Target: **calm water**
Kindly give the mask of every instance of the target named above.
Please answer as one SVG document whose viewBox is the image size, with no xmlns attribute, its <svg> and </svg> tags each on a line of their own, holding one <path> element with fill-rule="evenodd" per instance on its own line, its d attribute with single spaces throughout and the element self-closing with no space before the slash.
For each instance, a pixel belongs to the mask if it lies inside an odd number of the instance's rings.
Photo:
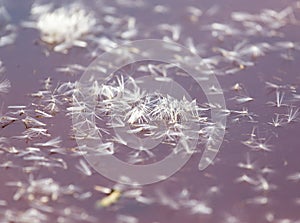
<svg viewBox="0 0 300 223">
<path fill-rule="evenodd" d="M 8 141 L 4 147 L 14 147 L 20 152 L 11 153 L 3 149 L 0 155 L 1 164 L 11 161 L 14 167 L 1 167 L 1 187 L 0 200 L 8 202 L 0 208 L 0 221 L 6 222 L 8 209 L 20 213 L 34 206 L 30 198 L 24 196 L 17 200 L 13 197 L 17 190 L 15 186 L 8 186 L 6 182 L 19 181 L 28 183 L 30 175 L 35 179 L 51 178 L 63 188 L 73 184 L 79 189 L 71 195 L 63 194 L 56 200 L 46 202 L 45 206 L 52 207 L 50 211 L 41 210 L 47 217 L 44 222 L 57 222 L 63 208 L 71 207 L 70 222 L 84 222 L 72 212 L 86 213 L 96 222 L 136 222 L 127 220 L 119 215 L 132 216 L 139 222 L 212 222 L 293 222 L 300 221 L 300 192 L 299 188 L 300 178 L 291 181 L 287 177 L 300 172 L 299 157 L 299 119 L 276 128 L 269 123 L 278 114 L 288 114 L 288 105 L 278 108 L 267 104 L 268 101 L 276 101 L 276 92 L 266 88 L 266 81 L 284 86 L 293 86 L 294 92 L 285 87 L 281 92 L 285 92 L 284 103 L 293 103 L 295 111 L 300 102 L 294 95 L 298 95 L 300 82 L 299 67 L 300 54 L 298 50 L 277 49 L 268 51 L 264 55 L 254 59 L 250 57 L 244 60 L 254 61 L 254 66 L 249 66 L 233 74 L 225 74 L 226 70 L 236 67 L 235 62 L 221 60 L 214 68 L 224 92 L 227 108 L 232 111 L 247 109 L 254 114 L 253 120 L 243 117 L 238 120 L 238 115 L 234 112 L 229 116 L 225 139 L 214 165 L 201 172 L 197 168 L 201 154 L 195 154 L 183 168 L 170 178 L 162 182 L 142 187 L 143 196 L 154 201 L 150 204 L 143 204 L 131 198 L 122 197 L 117 203 L 107 208 L 95 208 L 95 202 L 105 196 L 94 189 L 95 184 L 113 188 L 115 184 L 94 171 L 90 177 L 82 174 L 76 167 L 82 157 L 72 151 L 76 146 L 76 141 L 70 138 L 72 122 L 63 105 L 59 106 L 60 110 L 54 117 L 42 119 L 52 137 L 39 137 L 33 140 L 14 139 L 13 136 L 20 136 L 25 129 L 21 120 L 24 116 L 14 115 L 20 120 L 0 130 L 0 136 L 7 137 Z M 239 22 L 234 22 L 230 16 L 232 12 L 239 11 L 258 14 L 264 9 L 271 9 L 279 12 L 288 6 L 292 7 L 296 18 L 300 19 L 300 2 L 296 7 L 296 1 L 235 1 L 231 0 L 209 1 L 181 1 L 168 0 L 142 2 L 142 6 L 127 7 L 130 3 L 119 4 L 112 1 L 106 1 L 86 4 L 94 10 L 100 21 L 107 13 L 103 8 L 110 6 L 116 8 L 113 16 L 117 18 L 134 17 L 139 31 L 131 40 L 171 36 L 170 32 L 159 29 L 158 25 L 162 23 L 181 26 L 181 34 L 178 43 L 185 44 L 188 38 L 192 39 L 201 56 L 205 58 L 221 57 L 218 48 L 232 50 L 236 44 L 245 40 L 248 44 L 267 43 L 272 47 L 281 41 L 300 42 L 300 33 L 299 24 L 292 24 L 288 22 L 278 29 L 282 36 L 268 36 L 264 34 L 245 35 L 246 29 Z M 15 25 L 17 37 L 14 43 L 0 48 L 0 58 L 5 68 L 4 76 L 11 81 L 10 93 L 0 96 L 3 102 L 2 113 L 16 111 L 7 106 L 20 105 L 27 105 L 26 112 L 35 117 L 34 104 L 42 103 L 29 95 L 40 90 L 45 79 L 51 76 L 53 88 L 64 82 L 79 80 L 83 70 L 76 71 L 74 75 L 58 72 L 57 68 L 75 64 L 86 66 L 94 60 L 92 53 L 94 45 L 90 41 L 87 48 L 72 47 L 67 54 L 53 52 L 49 46 L 41 42 L 39 31 L 22 27 L 21 22 L 30 20 L 30 9 L 34 1 L 1 1 L 11 17 L 10 23 Z M 28 155 L 20 155 L 29 147 L 37 147 L 34 143 L 47 141 L 58 136 L 62 141 L 59 148 L 66 154 L 52 153 L 43 147 L 37 154 L 58 163 L 60 158 L 67 164 L 67 168 L 55 167 L 40 167 L 36 161 L 23 159 Z M 175 203 L 181 203 L 180 193 L 184 189 L 189 190 L 191 198 L 206 204 L 212 210 L 210 214 L 195 214 L 186 206 L 170 207 L 163 202 L 160 192 L 166 195 Z M 227 35 L 222 38 L 214 38 L 206 27 L 216 22 L 231 25 L 243 31 L 239 34 Z M 270 151 L 253 150 L 242 143 L 250 138 L 253 129 L 260 142 L 270 145 Z M 240 94 L 230 89 L 237 83 L 243 86 L 242 95 L 250 96 L 254 101 L 240 104 L 234 98 Z M 104 36 L 121 43 L 115 32 L 121 31 L 106 26 L 104 31 L 97 34 L 96 39 Z M 202 15 L 193 19 L 187 9 L 190 5 L 202 10 Z M 153 8 L 159 4 L 166 6 L 167 13 L 154 13 Z M 255 183 L 239 182 L 237 179 L 244 175 L 255 179 Z M 248 155 L 254 168 L 241 168 L 238 163 L 246 163 Z M 91 195 L 84 199 L 78 199 L 74 194 L 80 195 L 90 191 Z M 293 56 L 293 61 L 282 58 L 283 54 Z M 194 94 L 200 101 L 205 99 L 195 90 Z M 28 174 L 26 168 L 37 166 Z M 65 6 L 66 2 L 57 2 L 59 6 Z M 267 30 L 266 25 L 262 24 L 263 30 Z M 211 192 L 213 187 L 217 192 Z M 32 222 L 27 219 L 22 222 Z"/>
</svg>

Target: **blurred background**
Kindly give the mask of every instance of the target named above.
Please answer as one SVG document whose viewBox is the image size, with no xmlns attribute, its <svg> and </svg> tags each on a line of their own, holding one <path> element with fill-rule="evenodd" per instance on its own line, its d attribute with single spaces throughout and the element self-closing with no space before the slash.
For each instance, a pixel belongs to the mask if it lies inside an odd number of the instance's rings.
<svg viewBox="0 0 300 223">
<path fill-rule="evenodd" d="M 177 0 L 154 1 L 138 0 L 94 1 L 29 1 L 1 0 L 0 5 L 0 167 L 1 174 L 0 197 L 0 222 L 115 222 L 119 223 L 176 222 L 243 223 L 254 222 L 261 223 L 270 222 L 281 223 L 300 222 L 300 191 L 299 136 L 300 76 L 299 72 L 300 48 L 300 2 L 284 0 L 247 1 L 241 0 L 198 1 L 194 0 L 181 1 Z M 92 169 L 83 158 L 77 146 L 72 130 L 71 109 L 72 93 L 85 68 L 100 54 L 121 44 L 139 39 L 159 39 L 179 43 L 199 55 L 217 77 L 225 95 L 227 110 L 227 124 L 225 138 L 214 163 L 202 172 L 197 169 L 202 150 L 194 154 L 187 164 L 173 176 L 162 182 L 141 187 L 118 185 L 102 176 Z M 200 89 L 193 89 L 193 95 L 200 104 L 207 101 Z M 182 85 L 193 86 L 193 80 L 186 79 Z M 136 71 L 126 67 L 122 72 L 130 73 Z"/>
</svg>

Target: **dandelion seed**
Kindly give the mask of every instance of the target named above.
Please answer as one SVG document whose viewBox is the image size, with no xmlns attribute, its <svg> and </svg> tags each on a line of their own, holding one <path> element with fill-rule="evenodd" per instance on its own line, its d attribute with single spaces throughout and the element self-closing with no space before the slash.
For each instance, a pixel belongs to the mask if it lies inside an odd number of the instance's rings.
<svg viewBox="0 0 300 223">
<path fill-rule="evenodd" d="M 51 136 L 48 132 L 48 130 L 43 128 L 39 128 L 31 127 L 24 131 L 22 136 L 15 136 L 12 138 L 19 139 L 26 139 L 31 140 L 31 139 L 43 136 L 49 137 Z"/>
<path fill-rule="evenodd" d="M 118 0 L 115 2 L 121 6 L 131 8 L 131 7 L 134 8 L 139 8 L 145 5 L 145 2 L 141 0 Z"/>
<path fill-rule="evenodd" d="M 8 79 L 5 79 L 1 81 L 0 79 L 0 94 L 3 94 L 8 93 L 10 88 L 11 88 L 11 84 L 9 80 Z M 1 63 L 0 65 L 1 67 Z"/>
<path fill-rule="evenodd" d="M 190 206 L 190 205 L 192 206 L 191 210 L 191 214 L 203 214 L 208 215 L 212 214 L 213 211 L 211 207 L 210 207 L 206 204 L 202 202 L 194 201 L 193 203 L 193 200 L 188 203 L 189 204 L 183 205 L 186 206 Z"/>
<path fill-rule="evenodd" d="M 220 195 L 221 193 L 221 188 L 217 186 L 212 186 L 212 188 L 211 186 L 207 192 L 208 195 Z"/>
<path fill-rule="evenodd" d="M 16 27 L 9 23 L 11 19 L 9 14 L 4 6 L 0 6 L 0 46 L 1 47 L 12 44 L 15 40 L 17 36 L 16 31 Z M 1 61 L 0 63 L 0 71 L 1 69 Z M 0 72 L 1 74 L 1 70 Z"/>
<path fill-rule="evenodd" d="M 282 126 L 286 123 L 283 118 L 280 118 L 281 115 L 279 114 L 275 114 L 275 118 L 272 118 L 272 122 L 268 122 L 268 124 L 275 126 L 273 127 L 278 127 Z"/>
<path fill-rule="evenodd" d="M 287 41 L 283 41 L 285 42 L 278 42 L 275 44 L 277 48 L 278 47 L 280 49 L 296 50 L 300 50 L 300 43 L 293 42 Z"/>
<path fill-rule="evenodd" d="M 121 38 L 126 39 L 131 39 L 135 37 L 137 35 L 138 31 L 137 29 L 131 29 L 127 30 L 121 33 Z"/>
<path fill-rule="evenodd" d="M 78 74 L 85 70 L 87 68 L 79 64 L 72 64 L 70 65 L 66 65 L 68 66 L 56 68 L 57 71 L 60 72 L 73 75 Z M 66 84 L 65 82 L 64 84 Z"/>
<path fill-rule="evenodd" d="M 73 46 L 86 47 L 87 43 L 83 40 L 85 36 L 93 32 L 94 28 L 96 24 L 96 19 L 92 12 L 87 12 L 82 5 L 74 3 L 74 4 L 51 11 L 50 7 L 47 8 L 47 10 L 39 10 L 44 5 L 39 5 L 35 4 L 32 9 L 33 17 L 36 21 L 36 23 L 24 23 L 25 26 L 30 26 L 39 30 L 41 34 L 41 39 L 48 44 L 55 45 L 54 51 L 61 52 L 65 52 Z M 61 24 L 58 27 L 57 24 Z"/>
<path fill-rule="evenodd" d="M 296 100 L 300 100 L 300 95 L 298 94 L 293 94 L 293 96 Z"/>
<path fill-rule="evenodd" d="M 220 10 L 220 5 L 216 4 L 212 5 L 210 8 L 209 7 L 205 13 L 206 15 L 211 17 L 212 16 L 216 15 Z"/>
<path fill-rule="evenodd" d="M 242 142 L 242 143 L 250 148 L 251 148 L 258 151 L 262 151 L 271 152 L 271 145 L 267 144 L 267 141 L 269 141 L 265 138 L 260 138 L 255 134 L 256 128 L 253 128 L 250 138 L 247 140 Z"/>
<path fill-rule="evenodd" d="M 234 21 L 241 22 L 244 26 L 244 27 L 249 29 L 245 31 L 246 34 L 251 35 L 256 35 L 258 34 L 271 37 L 274 36 L 280 36 L 280 33 L 277 32 L 278 29 L 289 23 L 294 23 L 295 21 L 293 14 L 293 10 L 291 7 L 287 7 L 281 11 L 276 11 L 269 9 L 262 10 L 260 13 L 256 14 L 251 14 L 247 12 L 234 12 L 230 15 Z"/>
<path fill-rule="evenodd" d="M 274 222 L 275 218 L 274 213 L 270 212 L 267 212 L 265 215 L 265 219 L 269 222 Z"/>
<path fill-rule="evenodd" d="M 33 110 L 38 114 L 39 117 L 50 118 L 52 118 L 54 116 L 43 111 L 37 109 Z"/>
<path fill-rule="evenodd" d="M 276 91 L 281 89 L 285 87 L 280 85 L 279 85 L 269 82 L 267 82 L 265 83 L 267 88 L 269 88 L 273 90 L 277 90 Z"/>
<path fill-rule="evenodd" d="M 170 82 L 173 80 L 171 78 L 165 77 L 155 77 L 155 80 L 165 82 Z"/>
<path fill-rule="evenodd" d="M 137 223 L 140 221 L 135 217 L 126 215 L 122 215 L 121 214 L 117 215 L 117 223 Z"/>
<path fill-rule="evenodd" d="M 7 206 L 7 202 L 4 200 L 0 200 L 0 206 Z"/>
<path fill-rule="evenodd" d="M 287 180 L 294 181 L 295 182 L 299 182 L 300 180 L 300 172 L 296 172 L 296 173 L 291 174 L 287 176 Z"/>
<path fill-rule="evenodd" d="M 122 145 L 127 145 L 127 144 L 126 140 L 122 139 L 121 136 L 120 137 L 117 133 L 113 138 L 112 141 L 114 141 Z M 125 126 L 120 126 L 123 127 Z"/>
<path fill-rule="evenodd" d="M 24 109 L 27 107 L 23 105 L 12 105 L 7 107 L 9 108 L 7 109 L 22 109 L 24 112 Z"/>
<path fill-rule="evenodd" d="M 186 9 L 186 11 L 190 14 L 189 18 L 192 22 L 196 22 L 198 21 L 200 16 L 202 16 L 203 13 L 202 10 L 193 6 L 188 6 Z"/>
<path fill-rule="evenodd" d="M 251 121 L 254 121 L 254 117 L 256 116 L 258 116 L 253 113 L 254 112 L 250 112 L 249 113 L 248 108 L 243 107 L 241 111 L 235 110 L 229 111 L 233 114 L 237 114 L 234 116 L 239 120 L 241 118 L 247 118 Z"/>
<path fill-rule="evenodd" d="M 199 215 L 211 215 L 213 212 L 213 210 L 206 202 L 193 199 L 190 196 L 191 193 L 186 189 L 183 189 L 180 193 L 178 197 L 175 197 L 176 199 L 167 195 L 161 191 L 158 191 L 158 201 L 159 203 L 168 207 L 175 210 L 184 209 L 188 209 L 189 213 L 195 215 L 195 214 Z"/>
<path fill-rule="evenodd" d="M 211 25 L 207 26 L 204 27 L 204 30 L 208 30 L 211 31 L 211 35 L 214 37 L 219 38 L 217 39 L 223 40 L 225 36 L 233 36 L 238 35 L 240 34 L 240 30 L 237 29 L 232 26 L 227 24 L 217 23 L 212 23 Z"/>
<path fill-rule="evenodd" d="M 273 150 L 270 149 L 271 146 L 267 144 L 265 143 L 267 142 L 258 142 L 256 146 L 254 146 L 254 148 L 260 150 L 269 152 Z M 264 138 L 263 141 L 265 141 Z"/>
<path fill-rule="evenodd" d="M 268 47 L 269 45 L 265 43 L 261 43 L 254 45 L 248 45 L 246 41 L 242 41 L 234 46 L 232 50 L 223 49 L 218 47 L 214 48 L 214 51 L 219 52 L 225 60 L 234 64 L 236 64 L 237 68 L 232 68 L 241 70 L 248 66 L 254 66 L 254 62 L 252 60 L 258 56 L 262 56 L 268 51 Z"/>
<path fill-rule="evenodd" d="M 95 185 L 94 188 L 94 190 L 101 192 L 105 194 L 110 194 L 112 190 L 112 189 L 106 187 Z"/>
<path fill-rule="evenodd" d="M 9 153 L 14 154 L 18 154 L 20 151 L 14 147 L 12 146 L 13 147 L 3 148 L 2 149 Z"/>
<path fill-rule="evenodd" d="M 153 10 L 154 12 L 164 14 L 170 11 L 170 10 L 167 6 L 161 5 L 156 5 Z"/>
<path fill-rule="evenodd" d="M 297 121 L 299 114 L 299 110 L 300 108 L 298 108 L 294 110 L 294 109 L 293 107 L 289 107 L 287 116 L 287 123 L 291 123 L 292 122 Z"/>
<path fill-rule="evenodd" d="M 157 195 L 159 200 L 157 201 L 161 204 L 170 208 L 174 210 L 178 210 L 180 208 L 180 204 L 174 200 L 174 199 L 167 195 L 163 192 L 159 190 L 158 192 L 157 190 Z"/>
<path fill-rule="evenodd" d="M 255 59 L 259 57 L 263 56 L 268 52 L 269 52 L 271 48 L 270 44 L 266 43 L 267 42 L 264 42 L 260 43 L 245 45 L 241 45 L 244 47 L 239 47 L 238 50 L 239 54 L 245 57 L 245 56 L 251 58 Z"/>
<path fill-rule="evenodd" d="M 44 143 L 35 143 L 34 145 L 38 146 L 47 147 L 59 147 L 59 145 L 61 142 L 61 141 L 60 137 L 56 137 L 56 138 L 50 140 Z"/>
<path fill-rule="evenodd" d="M 240 163 L 242 162 L 238 163 L 238 164 L 237 166 L 244 169 L 250 170 L 254 170 L 255 167 L 253 162 L 250 161 L 250 157 L 248 152 L 246 158 L 246 163 Z"/>
<path fill-rule="evenodd" d="M 31 95 L 30 93 L 31 97 L 38 98 L 44 98 L 45 95 L 49 93 L 49 91 L 39 91 L 35 93 L 31 93 Z"/>
<path fill-rule="evenodd" d="M 276 107 L 280 107 L 283 105 L 282 101 L 283 103 L 284 94 L 285 96 L 284 91 L 280 96 L 280 92 L 278 91 L 276 91 Z"/>
<path fill-rule="evenodd" d="M 266 167 L 262 168 L 260 172 L 263 174 L 271 174 L 275 172 L 275 170 L 269 167 Z"/>
<path fill-rule="evenodd" d="M 80 172 L 87 176 L 91 176 L 92 174 L 92 173 L 87 163 L 81 159 L 80 158 L 79 165 L 76 165 L 76 167 L 79 171 L 80 169 Z"/>
<path fill-rule="evenodd" d="M 254 189 L 258 191 L 268 191 L 273 190 L 277 188 L 276 185 L 270 184 L 266 179 L 261 176 L 259 176 L 258 180 L 258 184 L 256 185 Z"/>
<path fill-rule="evenodd" d="M 22 211 L 6 210 L 3 216 L 5 222 L 28 222 L 30 221 L 34 223 L 39 223 L 47 221 L 49 221 L 49 220 L 48 216 L 44 213 L 41 212 L 36 209 L 32 208 L 27 209 Z"/>
<path fill-rule="evenodd" d="M 223 218 L 224 223 L 238 223 L 242 221 L 236 216 L 232 215 L 228 213 L 226 213 Z"/>
<path fill-rule="evenodd" d="M 233 20 L 241 22 L 245 20 L 251 20 L 253 17 L 253 15 L 249 13 L 245 12 L 233 12 L 232 14 L 231 12 L 231 17 Z"/>
<path fill-rule="evenodd" d="M 141 197 L 142 193 L 142 190 L 140 189 L 132 189 L 125 191 L 123 194 L 123 196 L 128 198 L 132 198 L 137 199 L 135 198 Z"/>
<path fill-rule="evenodd" d="M 179 25 L 162 24 L 161 24 L 158 27 L 159 30 L 166 31 L 170 32 L 172 36 L 172 40 L 174 41 L 178 41 L 180 37 L 181 33 L 181 26 Z"/>
<path fill-rule="evenodd" d="M 242 84 L 237 83 L 232 87 L 231 88 L 232 90 L 236 91 L 240 91 L 244 88 L 240 85 Z"/>
<path fill-rule="evenodd" d="M 8 182 L 7 185 L 10 186 L 16 186 L 19 188 L 18 189 L 14 196 L 14 200 L 18 200 L 22 197 L 27 197 L 27 199 L 37 199 L 37 197 L 44 196 L 42 195 L 47 196 L 51 199 L 53 200 L 57 200 L 60 194 L 61 194 L 60 187 L 52 178 L 46 178 L 34 180 L 32 176 L 31 174 L 28 181 L 28 183 L 16 182 Z"/>
<path fill-rule="evenodd" d="M 233 98 L 235 99 L 237 103 L 241 104 L 253 101 L 254 99 L 254 98 L 247 96 L 240 96 Z"/>
<path fill-rule="evenodd" d="M 294 200 L 294 201 L 296 205 L 300 205 L 300 197 L 299 197 L 295 199 Z"/>
<path fill-rule="evenodd" d="M 18 166 L 13 164 L 13 162 L 12 161 L 9 161 L 5 162 L 1 164 L 0 163 L 0 167 L 7 169 L 8 168 L 17 168 Z"/>
<path fill-rule="evenodd" d="M 263 196 L 258 196 L 247 200 L 248 205 L 249 204 L 258 205 L 265 205 L 269 203 L 270 201 L 271 200 L 267 197 Z"/>
<path fill-rule="evenodd" d="M 46 124 L 31 117 L 27 116 L 25 117 L 27 118 L 22 119 L 22 121 L 24 124 L 27 130 L 28 129 L 34 127 L 45 127 L 46 125 Z"/>
<path fill-rule="evenodd" d="M 186 45 L 192 53 L 197 54 L 201 53 L 199 51 L 199 47 L 196 47 L 194 43 L 194 41 L 190 36 L 188 39 L 187 37 L 186 44 Z"/>
<path fill-rule="evenodd" d="M 245 68 L 244 65 L 240 65 L 239 67 L 236 67 L 228 69 L 225 70 L 225 74 L 234 74 L 244 69 Z"/>
<path fill-rule="evenodd" d="M 60 110 L 58 105 L 62 103 L 55 97 L 57 96 L 51 95 L 50 98 L 46 99 L 43 100 L 45 101 L 43 102 L 48 103 L 44 108 L 44 111 L 48 112 L 52 114 L 55 114 L 59 112 Z"/>
<path fill-rule="evenodd" d="M 103 144 L 98 146 L 97 149 L 97 151 L 101 152 L 101 153 L 110 155 L 113 154 L 115 149 L 114 148 L 114 144 L 111 142 L 106 142 L 108 143 L 103 143 Z"/>
<path fill-rule="evenodd" d="M 245 175 L 241 175 L 243 176 L 237 178 L 235 181 L 237 183 L 242 183 L 244 182 L 249 184 L 256 185 L 257 183 L 258 182 L 254 179 L 244 174 Z"/>
</svg>

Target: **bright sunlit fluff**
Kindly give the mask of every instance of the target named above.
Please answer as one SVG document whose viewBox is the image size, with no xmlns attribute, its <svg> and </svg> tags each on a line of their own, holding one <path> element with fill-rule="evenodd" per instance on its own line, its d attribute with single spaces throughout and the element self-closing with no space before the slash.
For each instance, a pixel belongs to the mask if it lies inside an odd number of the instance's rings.
<svg viewBox="0 0 300 223">
<path fill-rule="evenodd" d="M 200 117 L 200 111 L 201 109 L 195 100 L 189 101 L 184 97 L 178 99 L 171 96 L 155 92 L 150 93 L 145 91 L 139 87 L 135 79 L 131 77 L 127 80 L 122 76 L 113 82 L 108 84 L 99 84 L 96 80 L 92 85 L 88 87 L 88 94 L 92 97 L 96 97 L 97 105 L 95 110 L 90 111 L 87 105 L 73 103 L 74 107 L 71 107 L 67 110 L 75 115 L 82 115 L 82 109 L 86 110 L 85 114 L 95 115 L 96 120 L 109 120 L 113 119 L 112 123 L 107 123 L 97 127 L 103 138 L 109 132 L 111 128 L 121 128 L 127 125 L 131 127 L 126 132 L 127 137 L 132 137 L 135 133 L 145 137 L 150 137 L 155 140 L 164 139 L 164 143 L 171 145 L 175 145 L 180 142 L 185 152 L 192 152 L 189 146 L 190 140 L 198 134 L 197 129 L 193 129 L 195 124 L 208 125 L 206 117 Z M 94 127 L 88 128 L 80 128 L 81 135 L 88 135 Z M 112 141 L 127 145 L 125 141 L 117 135 Z M 79 123 L 79 127 L 88 121 L 84 119 Z M 146 147 L 143 151 L 153 155 Z M 107 142 L 112 145 L 114 142 Z M 207 130 L 203 128 L 204 133 Z M 107 146 L 102 148 L 106 150 Z"/>
<path fill-rule="evenodd" d="M 8 93 L 11 86 L 11 84 L 9 80 L 4 78 L 3 78 L 1 74 L 4 73 L 5 69 L 1 60 L 0 61 L 0 95 L 3 94 Z"/>
<path fill-rule="evenodd" d="M 96 18 L 92 12 L 87 12 L 82 5 L 78 4 L 73 4 L 66 7 L 57 8 L 53 11 L 49 10 L 50 6 L 46 7 L 42 5 L 37 5 L 33 6 L 32 11 L 33 16 L 36 17 L 36 22 L 33 26 L 40 31 L 40 36 L 41 40 L 48 44 L 55 45 L 54 51 L 60 52 L 64 52 L 73 46 L 86 47 L 87 43 L 83 40 L 86 35 L 92 32 L 94 27 L 96 23 Z"/>
<path fill-rule="evenodd" d="M 300 121 L 300 90 L 299 65 L 300 47 L 299 36 L 300 1 L 266 1 L 259 4 L 235 4 L 236 7 L 226 7 L 226 1 L 211 2 L 203 7 L 200 1 L 182 2 L 180 9 L 177 1 L 166 1 L 159 3 L 142 0 L 97 1 L 97 8 L 87 9 L 95 1 L 71 1 L 22 1 L 17 6 L 11 1 L 0 1 L 0 57 L 6 68 L 0 63 L 0 165 L 2 181 L 0 201 L 0 222 L 96 222 L 134 223 L 145 222 L 184 222 L 245 223 L 249 222 L 300 223 L 299 211 L 300 203 L 299 185 L 300 181 L 298 129 Z M 146 64 L 130 66 L 129 75 L 126 68 L 118 70 L 110 80 L 96 82 L 89 89 L 87 95 L 96 100 L 95 110 L 91 108 L 90 100 L 74 101 L 73 93 L 81 98 L 82 88 L 78 88 L 78 77 L 86 70 L 87 56 L 97 57 L 101 53 L 130 40 L 155 38 L 173 41 L 184 45 L 202 57 L 203 66 L 197 61 L 181 58 L 181 52 L 176 50 L 176 59 L 201 68 L 201 73 L 208 75 L 215 73 L 220 80 L 227 104 L 226 109 L 218 112 L 227 118 L 226 133 L 221 151 L 206 171 L 196 172 L 195 167 L 203 146 L 212 145 L 218 138 L 218 123 L 211 123 L 210 111 L 217 108 L 216 104 L 207 104 L 187 75 L 170 64 Z M 163 183 L 137 187 L 134 181 L 123 173 L 119 177 L 132 186 L 117 185 L 98 174 L 82 156 L 85 152 L 76 146 L 74 128 L 89 127 L 90 138 L 84 131 L 79 137 L 93 139 L 95 131 L 104 140 L 95 149 L 106 152 L 98 155 L 110 155 L 139 166 L 160 162 L 178 143 L 182 149 L 182 155 L 193 152 L 193 158 L 177 173 L 168 179 L 162 174 L 157 176 Z M 145 92 L 139 75 L 151 75 L 158 83 L 163 82 L 168 87 L 175 81 L 179 81 L 197 100 L 155 92 Z M 41 55 L 38 49 L 45 50 L 45 45 L 57 52 L 65 53 L 74 46 L 87 47 L 73 55 L 63 56 L 54 54 L 49 57 Z M 159 139 L 163 138 L 162 145 L 156 148 L 132 146 L 135 139 Z M 106 68 L 114 63 L 110 62 L 95 67 L 93 71 L 109 75 Z M 189 141 L 193 135 L 200 138 L 195 150 L 189 150 Z M 82 122 L 72 126 L 71 116 L 86 116 Z M 36 29 L 34 33 L 17 27 L 20 22 L 25 26 Z M 209 95 L 221 92 L 217 86 L 210 86 Z M 93 127 L 90 117 L 96 118 L 97 126 Z M 95 19 L 101 13 L 101 26 Z M 191 128 L 190 124 L 199 125 L 199 129 Z M 35 45 L 37 38 L 44 46 Z M 36 2 L 51 2 L 42 6 Z M 205 81 L 205 77 L 199 76 L 200 81 Z M 22 19 L 32 21 L 24 23 Z"/>
<path fill-rule="evenodd" d="M 14 25 L 10 24 L 10 20 L 11 20 L 10 16 L 7 11 L 5 7 L 0 5 L 0 47 L 1 47 L 14 43 L 15 40 L 17 35 L 16 32 L 16 28 Z M 1 64 L 0 66 L 1 68 Z"/>
</svg>

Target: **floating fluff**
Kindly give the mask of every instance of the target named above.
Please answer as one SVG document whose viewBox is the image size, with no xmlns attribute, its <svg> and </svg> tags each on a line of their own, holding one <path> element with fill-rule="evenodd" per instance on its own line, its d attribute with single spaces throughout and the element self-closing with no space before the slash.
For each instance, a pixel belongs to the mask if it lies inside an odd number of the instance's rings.
<svg viewBox="0 0 300 223">
<path fill-rule="evenodd" d="M 0 47 L 2 47 L 14 43 L 17 36 L 16 31 L 16 27 L 10 23 L 11 19 L 11 18 L 8 12 L 5 7 L 0 5 Z M 1 65 L 0 68 L 1 70 Z M 0 3 L 1 5 L 1 1 Z"/>
<path fill-rule="evenodd" d="M 67 52 L 67 50 L 73 46 L 86 47 L 88 42 L 84 41 L 87 34 L 92 33 L 96 24 L 96 19 L 94 13 L 91 11 L 87 11 L 79 2 L 56 9 L 52 9 L 52 5 L 33 5 L 31 12 L 35 22 L 24 23 L 25 26 L 36 28 L 40 31 L 40 37 L 42 41 L 46 43 L 54 46 L 53 50 L 57 52 Z"/>
<path fill-rule="evenodd" d="M 247 4 L 237 1 L 230 7 L 226 7 L 226 1 L 212 1 L 204 5 L 199 1 L 176 1 L 168 0 L 159 2 L 142 0 L 92 1 L 51 1 L 47 0 L 21 1 L 0 0 L 0 62 L 0 95 L 0 169 L 1 173 L 0 222 L 57 222 L 61 223 L 92 222 L 132 223 L 155 222 L 184 222 L 245 223 L 252 222 L 285 223 L 300 222 L 299 208 L 300 204 L 299 128 L 300 120 L 300 80 L 299 69 L 300 47 L 299 35 L 300 1 L 262 1 L 257 4 Z M 188 75 L 173 64 L 143 62 L 124 67 L 109 75 L 106 68 L 113 64 L 113 59 L 94 67 L 93 72 L 103 73 L 109 80 L 95 82 L 87 93 L 96 103 L 95 109 L 90 109 L 90 100 L 76 101 L 73 95 L 81 95 L 78 81 L 90 59 L 130 40 L 153 38 L 178 42 L 202 57 L 201 62 L 181 56 L 181 52 L 174 48 L 174 59 L 198 67 L 206 76 L 215 73 L 222 87 L 226 100 L 226 109 L 219 110 L 217 104 L 208 103 L 197 84 L 189 80 Z M 92 127 L 88 118 L 78 125 L 72 125 L 71 116 L 81 116 L 96 119 L 96 126 L 86 133 L 100 132 L 103 141 L 96 148 L 102 157 L 114 156 L 130 165 L 139 167 L 160 162 L 180 143 L 182 150 L 178 151 L 179 156 L 193 153 L 191 160 L 179 171 L 168 179 L 161 173 L 164 168 L 159 168 L 157 177 L 164 182 L 139 187 L 120 167 L 114 170 L 120 172 L 120 179 L 128 185 L 118 185 L 100 175 L 82 155 L 85 151 L 80 149 L 75 142 L 75 128 Z M 218 110 L 220 114 L 227 117 L 226 133 L 221 150 L 211 166 L 204 171 L 197 171 L 197 165 L 204 146 L 216 139 L 219 126 L 211 122 L 211 109 Z M 191 93 L 192 99 L 167 91 L 173 87 L 175 80 Z M 152 76 L 156 83 L 165 87 L 146 92 L 150 80 L 140 79 L 141 75 Z M 150 138 L 151 146 L 160 141 L 158 147 L 136 147 L 138 141 L 147 143 Z M 190 149 L 191 136 L 200 137 L 195 151 Z M 209 94 L 214 95 L 221 91 L 218 86 L 210 86 Z M 45 48 L 60 53 L 43 54 Z M 94 137 L 83 133 L 81 137 L 85 139 Z M 130 55 L 135 49 L 121 52 Z M 200 125 L 196 132 L 191 124 Z M 22 29 L 18 24 L 35 30 Z"/>
</svg>

